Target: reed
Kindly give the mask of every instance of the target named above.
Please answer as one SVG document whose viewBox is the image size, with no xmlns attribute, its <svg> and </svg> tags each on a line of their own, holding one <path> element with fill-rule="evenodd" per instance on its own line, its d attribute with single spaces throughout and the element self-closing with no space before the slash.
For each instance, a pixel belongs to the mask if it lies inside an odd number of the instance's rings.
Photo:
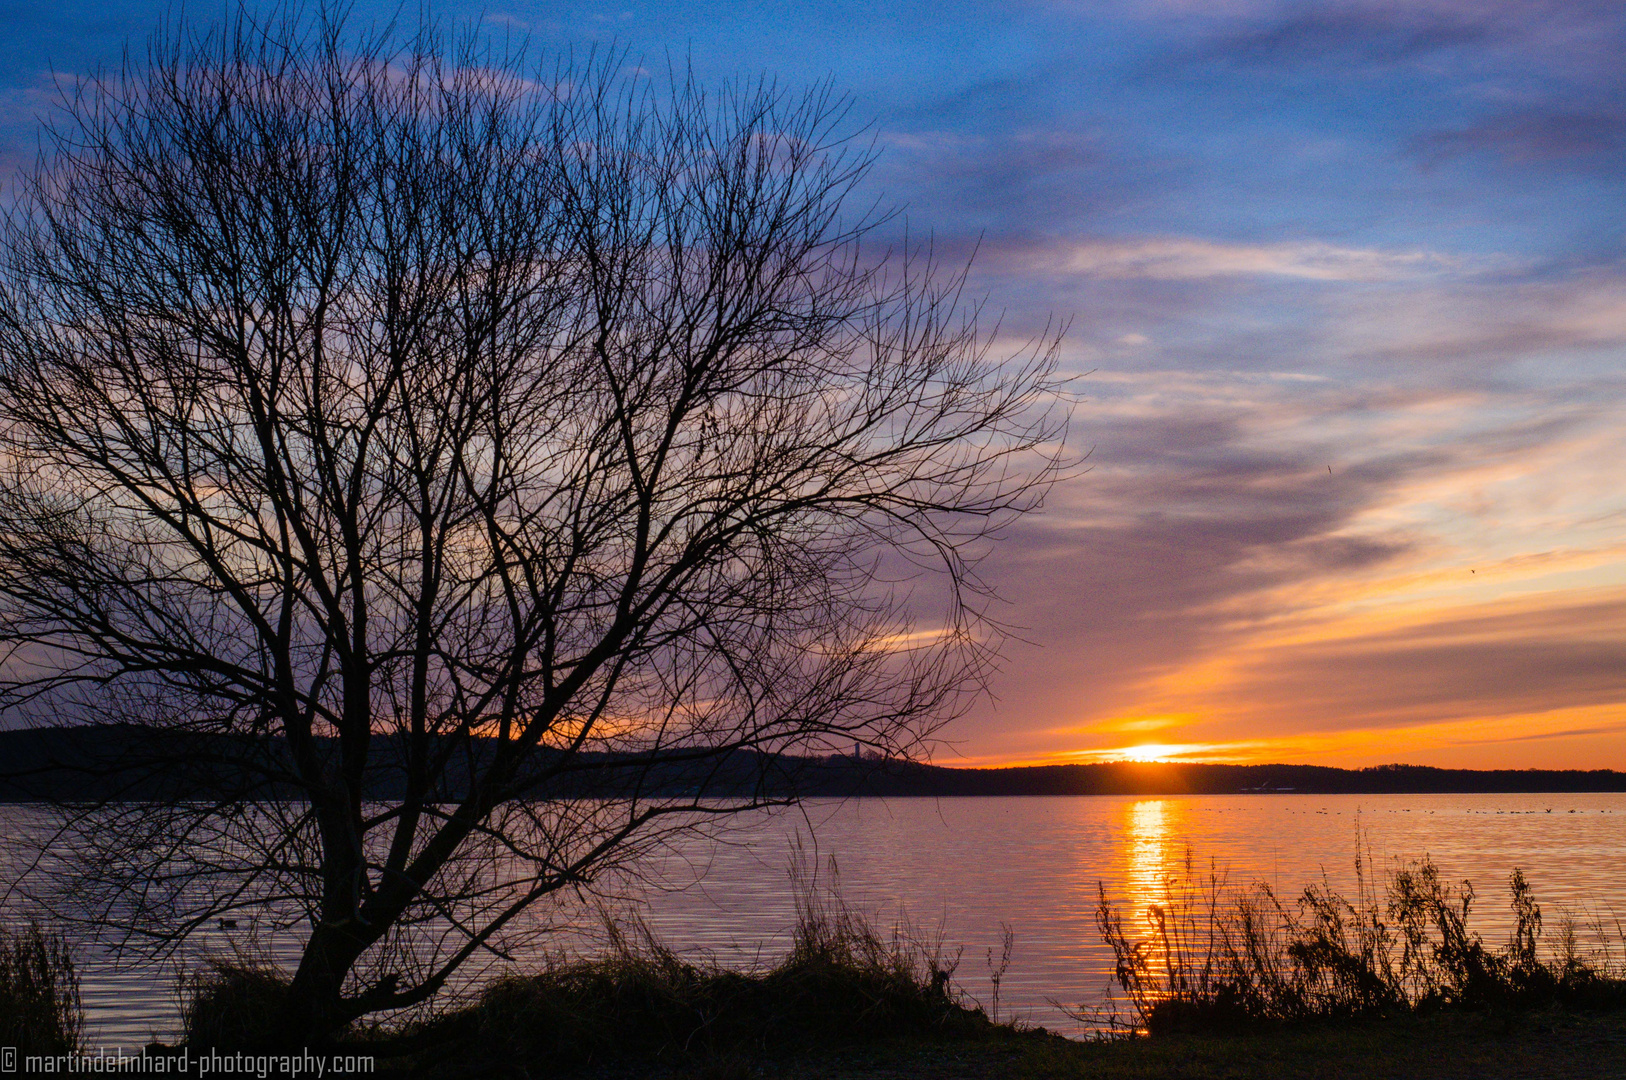
<svg viewBox="0 0 1626 1080">
<path fill-rule="evenodd" d="M 1522 872 L 1515 869 L 1507 882 L 1514 927 L 1504 943 L 1490 946 L 1469 924 L 1476 893 L 1470 882 L 1448 882 L 1428 858 L 1396 865 L 1380 883 L 1370 881 L 1358 856 L 1355 895 L 1346 897 L 1324 882 L 1305 888 L 1293 902 L 1285 902 L 1263 881 L 1236 888 L 1213 868 L 1205 877 L 1195 873 L 1188 853 L 1185 876 L 1165 881 L 1160 902 L 1146 906 L 1143 934 L 1133 935 L 1122 911 L 1100 887 L 1095 923 L 1115 955 L 1116 994 L 1104 1006 L 1075 1014 L 1109 1032 L 1165 1032 L 1421 1012 L 1451 1005 L 1472 1009 L 1540 1006 L 1555 1003 L 1583 1006 L 1626 1003 L 1626 935 L 1617 919 L 1565 917 L 1549 928 Z"/>
<path fill-rule="evenodd" d="M 245 953 L 228 958 L 210 958 L 201 968 L 186 972 L 181 976 L 182 1028 L 184 1044 L 199 1052 L 211 1049 L 242 1051 L 264 1051 L 277 1046 L 277 1023 L 286 999 L 289 983 L 286 975 L 270 962 Z"/>
<path fill-rule="evenodd" d="M 84 1020 L 78 975 L 69 949 L 62 935 L 46 932 L 36 923 L 22 930 L 0 929 L 0 1046 L 15 1047 L 19 1056 L 72 1054 L 82 1049 Z"/>
</svg>

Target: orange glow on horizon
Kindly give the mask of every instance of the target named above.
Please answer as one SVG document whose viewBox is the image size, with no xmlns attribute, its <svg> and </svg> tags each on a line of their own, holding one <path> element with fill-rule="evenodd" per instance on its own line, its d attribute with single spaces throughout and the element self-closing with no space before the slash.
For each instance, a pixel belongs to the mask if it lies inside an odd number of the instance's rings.
<svg viewBox="0 0 1626 1080">
<path fill-rule="evenodd" d="M 1626 725 L 1616 707 L 1600 705 L 1544 712 L 1472 716 L 1430 723 L 1410 723 L 1298 734 L 1282 732 L 1273 736 L 1224 742 L 1119 744 L 1026 754 L 961 756 L 934 764 L 965 768 L 1006 768 L 1116 762 L 1240 764 L 1308 764 L 1357 769 L 1374 765 L 1401 764 L 1476 769 L 1511 769 L 1623 768 L 1606 756 L 1583 763 L 1547 757 L 1541 752 L 1556 744 L 1598 742 L 1606 746 L 1626 734 Z"/>
<path fill-rule="evenodd" d="M 1150 743 L 1108 751 L 1101 755 L 1104 760 L 1117 760 L 1147 763 L 1167 761 L 1179 757 L 1195 748 L 1168 744 Z"/>
<path fill-rule="evenodd" d="M 1313 764 L 1352 769 L 1392 763 L 1465 769 L 1625 769 L 1626 701 L 1615 683 L 1597 672 L 1596 652 L 1626 634 L 1626 585 L 1593 581 L 1556 588 L 1539 571 L 1602 563 L 1618 576 L 1626 571 L 1604 557 L 1608 551 L 1554 552 L 1482 567 L 1488 585 L 1504 575 L 1525 589 L 1494 588 L 1474 599 L 1432 592 L 1433 579 L 1388 576 L 1394 592 L 1378 604 L 1378 575 L 1359 576 L 1342 592 L 1325 580 L 1298 602 L 1275 595 L 1267 618 L 1238 619 L 1218 646 L 1158 673 L 1095 713 L 1084 697 L 1077 712 L 1030 730 L 1024 744 L 960 758 L 953 765 L 979 767 L 1108 762 L 1194 762 L 1237 764 Z M 1515 569 L 1535 575 L 1521 581 Z"/>
</svg>

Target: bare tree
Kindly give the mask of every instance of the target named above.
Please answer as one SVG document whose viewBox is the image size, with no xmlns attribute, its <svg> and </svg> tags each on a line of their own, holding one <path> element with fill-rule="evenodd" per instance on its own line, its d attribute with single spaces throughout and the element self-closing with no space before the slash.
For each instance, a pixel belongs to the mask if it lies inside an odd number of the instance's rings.
<svg viewBox="0 0 1626 1080">
<path fill-rule="evenodd" d="M 428 1000 L 471 955 L 500 948 L 529 904 L 636 857 L 666 832 L 790 796 L 762 771 L 855 742 L 914 756 L 979 687 L 999 639 L 974 567 L 998 527 L 1036 504 L 1057 466 L 1064 416 L 1049 337 L 1001 358 L 948 277 L 916 250 L 875 258 L 860 242 L 888 217 L 847 208 L 872 159 L 850 136 L 838 95 L 626 75 L 614 56 L 538 74 L 519 53 L 438 34 L 359 33 L 323 11 L 259 22 L 241 11 L 221 29 L 161 31 L 143 62 L 76 88 L 5 225 L 0 317 L 0 701 L 13 717 L 159 733 L 166 798 L 75 808 L 60 843 L 82 909 L 161 952 L 223 913 L 294 905 L 309 921 L 285 1016 L 289 1038 L 320 1038 L 360 1015 Z"/>
</svg>

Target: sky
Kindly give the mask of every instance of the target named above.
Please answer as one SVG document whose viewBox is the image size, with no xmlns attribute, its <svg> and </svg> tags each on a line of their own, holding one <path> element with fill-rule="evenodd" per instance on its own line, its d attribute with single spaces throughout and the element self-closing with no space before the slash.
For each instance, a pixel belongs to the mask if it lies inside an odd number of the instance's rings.
<svg viewBox="0 0 1626 1080">
<path fill-rule="evenodd" d="M 826 79 L 847 94 L 880 155 L 868 185 L 948 258 L 975 257 L 970 277 L 1013 348 L 1054 319 L 1069 324 L 1061 358 L 1082 396 L 1071 438 L 1088 463 L 1002 540 L 984 569 L 1005 599 L 998 617 L 1016 630 L 987 701 L 947 729 L 936 760 L 951 765 L 1059 763 L 1128 757 L 1366 765 L 1394 762 L 1480 768 L 1626 768 L 1626 64 L 1626 3 L 1537 0 L 1007 2 L 538 3 L 431 4 L 435 16 L 527 38 L 543 54 L 606 44 L 645 64 L 689 63 L 704 81 L 770 75 L 792 90 Z M 141 44 L 166 4 L 0 3 L 0 174 L 30 163 L 56 81 L 116 62 L 127 41 Z M 395 8 L 358 2 L 362 16 Z"/>
</svg>

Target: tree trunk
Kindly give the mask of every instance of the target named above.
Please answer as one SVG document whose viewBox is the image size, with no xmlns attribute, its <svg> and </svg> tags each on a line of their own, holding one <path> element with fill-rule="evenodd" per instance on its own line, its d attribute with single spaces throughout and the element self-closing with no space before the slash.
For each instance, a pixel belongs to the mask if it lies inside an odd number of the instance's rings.
<svg viewBox="0 0 1626 1080">
<path fill-rule="evenodd" d="M 341 991 L 349 971 L 366 947 L 364 942 L 345 928 L 324 924 L 314 928 L 294 978 L 288 988 L 281 1014 L 274 1027 L 272 1037 L 277 1049 L 291 1051 L 322 1046 L 334 1039 L 353 1018 L 346 1012 Z"/>
</svg>

